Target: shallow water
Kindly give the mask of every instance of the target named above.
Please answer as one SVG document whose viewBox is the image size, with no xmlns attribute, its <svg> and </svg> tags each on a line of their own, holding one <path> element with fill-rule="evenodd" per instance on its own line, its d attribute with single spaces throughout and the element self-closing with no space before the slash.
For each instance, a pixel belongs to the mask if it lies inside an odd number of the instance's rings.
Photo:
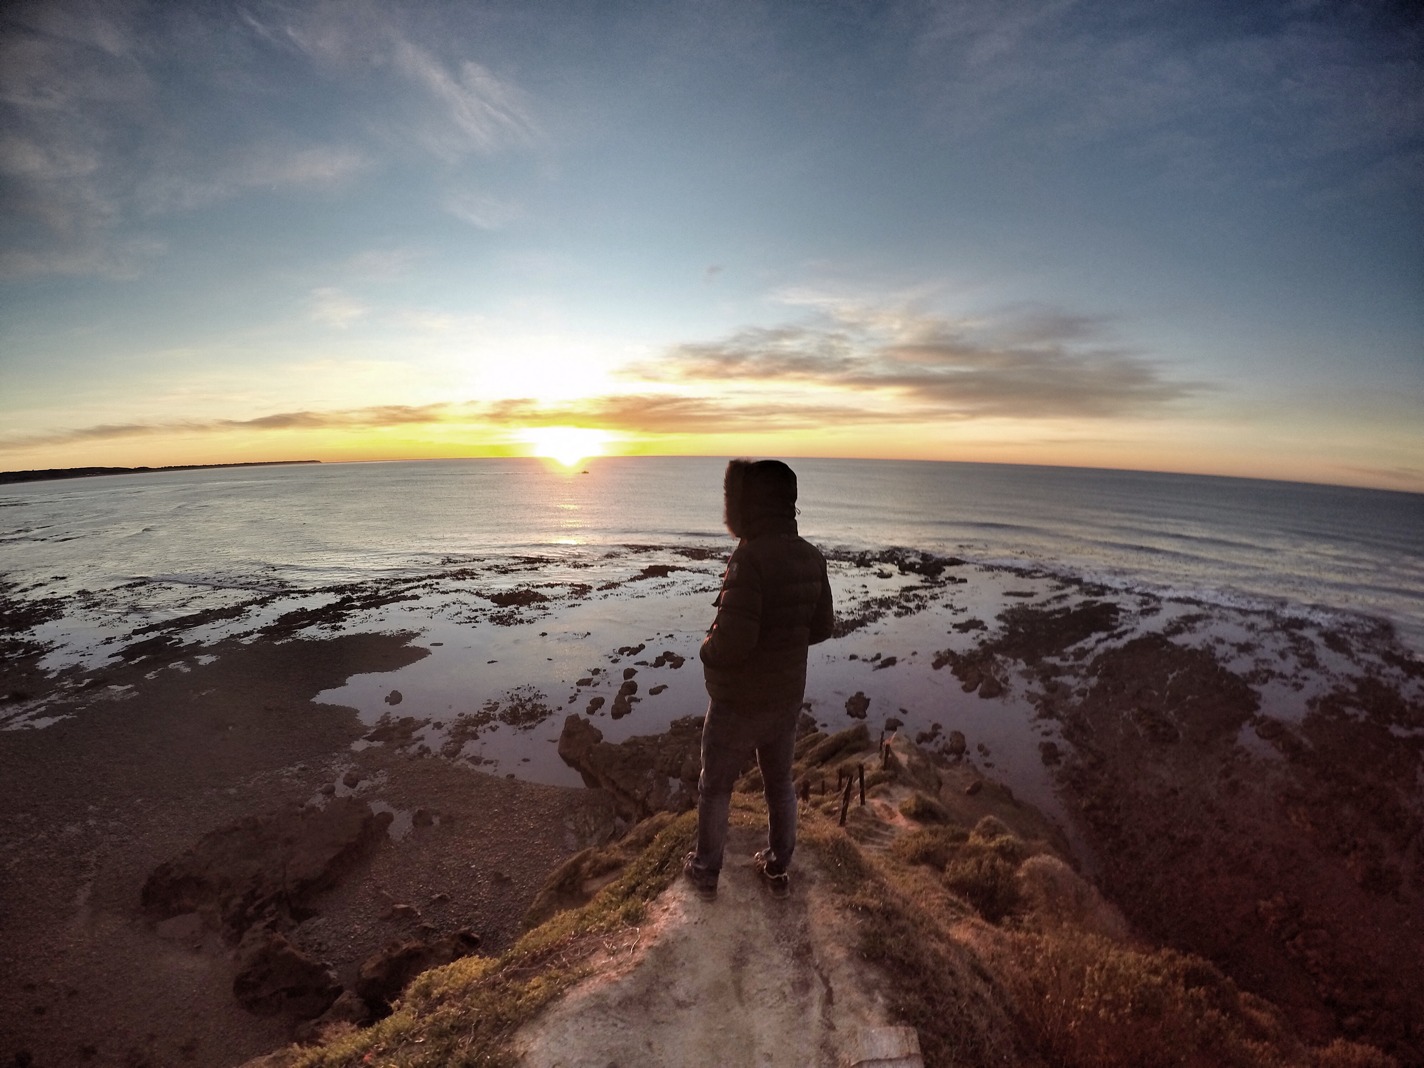
<svg viewBox="0 0 1424 1068">
<path fill-rule="evenodd" d="M 244 468 L 140 474 L 10 486 L 0 490 L 0 572 L 33 594 L 71 597 L 83 591 L 105 605 L 74 606 L 71 631 L 109 611 L 129 620 L 162 618 L 255 593 L 307 589 L 384 577 L 442 574 L 511 554 L 531 553 L 578 568 L 596 568 L 608 548 L 631 544 L 700 546 L 719 554 L 730 550 L 719 513 L 722 460 L 705 458 L 599 458 L 572 472 L 542 461 L 514 459 Z M 1303 613 L 1363 613 L 1392 621 L 1415 652 L 1424 651 L 1424 495 L 1298 484 L 1132 472 L 974 464 L 798 459 L 802 532 L 827 548 L 852 551 L 904 546 L 990 562 L 1037 566 L 1130 589 L 1144 588 L 1228 606 L 1268 606 Z"/>
</svg>

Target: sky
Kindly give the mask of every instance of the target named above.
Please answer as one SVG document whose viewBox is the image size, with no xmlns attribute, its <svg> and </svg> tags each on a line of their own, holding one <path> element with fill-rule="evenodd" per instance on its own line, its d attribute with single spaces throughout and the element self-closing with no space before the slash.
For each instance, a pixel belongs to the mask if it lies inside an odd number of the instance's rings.
<svg viewBox="0 0 1424 1068">
<path fill-rule="evenodd" d="M 57 0 L 6 4 L 0 14 L 0 469 L 442 457 L 578 452 L 909 458 L 1183 471 L 1424 491 L 1424 20 L 1410 4 L 1303 0 L 925 0 L 921 2 L 342 2 Z"/>
</svg>

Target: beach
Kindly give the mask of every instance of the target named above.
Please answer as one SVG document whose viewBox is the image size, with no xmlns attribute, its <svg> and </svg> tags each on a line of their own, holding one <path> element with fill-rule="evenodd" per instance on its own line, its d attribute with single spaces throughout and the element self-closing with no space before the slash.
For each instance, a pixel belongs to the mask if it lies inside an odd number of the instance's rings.
<svg viewBox="0 0 1424 1068">
<path fill-rule="evenodd" d="M 466 469 L 395 465 L 377 472 L 408 501 L 405 512 L 349 501 L 352 473 L 321 468 L 114 477 L 8 499 L 7 575 L 0 589 L 0 770 L 12 816 L 1 824 L 0 910 L 6 1055 L 104 1065 L 237 1064 L 300 1035 L 303 1022 L 255 997 L 236 998 L 255 932 L 280 938 L 347 988 L 390 942 L 478 937 L 482 953 L 510 945 L 547 875 L 578 849 L 618 837 L 651 803 L 685 807 L 696 791 L 695 732 L 667 735 L 661 785 L 635 797 L 564 759 L 596 733 L 608 746 L 663 735 L 706 709 L 697 652 L 732 542 L 706 524 L 704 494 L 673 495 L 690 468 L 633 466 L 539 482 L 533 503 L 411 494 Z M 906 547 L 898 536 L 929 528 L 911 512 L 851 540 L 854 503 L 839 518 L 811 498 L 806 518 L 821 521 L 836 602 L 837 634 L 810 654 L 806 715 L 828 733 L 864 722 L 1032 806 L 1058 827 L 1075 860 L 1147 940 L 1206 955 L 1245 989 L 1277 1001 L 1311 1042 L 1339 1035 L 1379 1044 L 1410 1064 L 1424 1058 L 1420 848 L 1424 673 L 1412 629 L 1347 605 L 1371 596 L 1398 558 L 1403 612 L 1414 602 L 1416 560 L 1383 533 L 1334 553 L 1376 577 L 1333 566 L 1342 605 L 1243 593 L 1223 582 L 1130 581 L 1035 550 L 1009 554 Z M 179 874 L 203 863 L 226 833 L 275 843 L 251 893 L 268 911 L 235 917 L 230 898 L 191 899 Z M 1288 587 L 1303 584 L 1331 544 L 1321 537 L 1289 558 L 1269 547 L 1248 558 L 1234 533 L 1217 569 L 1264 587 L 1273 555 Z M 650 471 L 662 511 L 629 517 L 593 507 L 602 489 Z M 349 815 L 357 820 L 317 863 L 285 846 Z M 470 468 L 502 488 L 528 467 Z M 256 510 L 227 517 L 245 492 Z M 311 870 L 289 887 L 289 865 Z"/>
</svg>

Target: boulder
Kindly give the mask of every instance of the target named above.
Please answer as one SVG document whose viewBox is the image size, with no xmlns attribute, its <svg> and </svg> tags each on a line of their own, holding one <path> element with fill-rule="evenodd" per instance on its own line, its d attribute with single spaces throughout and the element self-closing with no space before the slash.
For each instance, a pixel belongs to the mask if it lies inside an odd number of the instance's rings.
<svg viewBox="0 0 1424 1068">
<path fill-rule="evenodd" d="M 141 906 L 150 919 L 159 920 L 197 911 L 234 943 L 259 921 L 296 918 L 308 897 L 333 883 L 340 871 L 383 835 L 391 814 L 376 815 L 366 802 L 347 797 L 333 800 L 321 808 L 290 809 L 258 817 L 249 817 L 209 833 L 183 853 L 152 870 L 141 891 Z"/>
<path fill-rule="evenodd" d="M 302 1020 L 321 1016 L 336 1000 L 342 988 L 329 967 L 304 953 L 280 934 L 263 930 L 245 941 L 239 955 L 239 967 L 233 983 L 234 997 L 248 1010 L 259 1015 L 290 1015 Z"/>
<path fill-rule="evenodd" d="M 354 990 L 377 1018 L 389 1015 L 392 1004 L 415 977 L 426 970 L 446 964 L 475 953 L 480 944 L 480 936 L 467 929 L 463 929 L 438 939 L 393 942 L 380 952 L 369 958 L 361 965 Z"/>
<path fill-rule="evenodd" d="M 702 717 L 684 717 L 673 722 L 665 734 L 635 737 L 618 744 L 604 742 L 602 732 L 577 714 L 568 716 L 558 743 L 558 753 L 565 763 L 579 771 L 588 787 L 604 789 L 610 794 L 620 815 L 635 822 L 661 811 L 681 812 L 694 807 L 700 766 Z"/>
<path fill-rule="evenodd" d="M 946 756 L 957 759 L 962 758 L 967 750 L 967 741 L 965 736 L 961 731 L 951 730 L 942 750 Z"/>
<path fill-rule="evenodd" d="M 318 1043 L 327 1041 L 344 1028 L 357 1028 L 367 1026 L 374 1022 L 375 1017 L 367 1003 L 353 990 L 345 989 L 322 1015 L 313 1020 L 298 1025 L 294 1034 L 296 1041 L 305 1044 Z M 281 1062 L 281 1068 L 289 1068 L 288 1062 Z M 251 1068 L 248 1064 L 239 1068 Z"/>
<path fill-rule="evenodd" d="M 847 700 L 845 706 L 846 714 L 852 718 L 864 720 L 867 715 L 870 699 L 862 692 L 858 691 Z"/>
</svg>

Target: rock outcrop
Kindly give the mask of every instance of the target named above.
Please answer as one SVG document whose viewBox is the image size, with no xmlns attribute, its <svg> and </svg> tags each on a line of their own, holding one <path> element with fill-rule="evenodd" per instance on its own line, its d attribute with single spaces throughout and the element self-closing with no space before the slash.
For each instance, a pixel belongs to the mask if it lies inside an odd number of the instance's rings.
<svg viewBox="0 0 1424 1068">
<path fill-rule="evenodd" d="M 362 964 L 355 985 L 355 992 L 369 1008 L 374 1017 L 383 1017 L 389 1014 L 392 1004 L 411 981 L 423 971 L 472 955 L 480 947 L 481 937 L 468 929 L 461 930 L 437 939 L 394 942 Z"/>
<path fill-rule="evenodd" d="M 561 759 L 580 773 L 589 788 L 602 788 L 612 796 L 620 815 L 634 823 L 660 811 L 680 812 L 694 807 L 700 766 L 701 717 L 685 717 L 674 721 L 664 734 L 634 737 L 617 744 L 604 741 L 602 732 L 589 721 L 575 714 L 567 718 L 557 746 Z"/>
<path fill-rule="evenodd" d="M 199 913 L 233 943 L 260 922 L 284 924 L 297 918 L 309 897 L 332 882 L 341 868 L 353 861 L 383 833 L 391 818 L 389 814 L 376 815 L 366 802 L 350 797 L 332 800 L 322 808 L 304 808 L 248 818 L 209 833 L 182 854 L 156 867 L 140 892 L 142 908 L 151 919 L 162 920 L 187 913 Z"/>
<path fill-rule="evenodd" d="M 262 1015 L 289 1015 L 302 1020 L 319 1016 L 329 1008 L 341 992 L 340 984 L 329 966 L 310 957 L 280 934 L 266 929 L 258 929 L 244 943 L 239 955 L 239 967 L 233 983 L 233 995 L 249 1011 Z"/>
</svg>

